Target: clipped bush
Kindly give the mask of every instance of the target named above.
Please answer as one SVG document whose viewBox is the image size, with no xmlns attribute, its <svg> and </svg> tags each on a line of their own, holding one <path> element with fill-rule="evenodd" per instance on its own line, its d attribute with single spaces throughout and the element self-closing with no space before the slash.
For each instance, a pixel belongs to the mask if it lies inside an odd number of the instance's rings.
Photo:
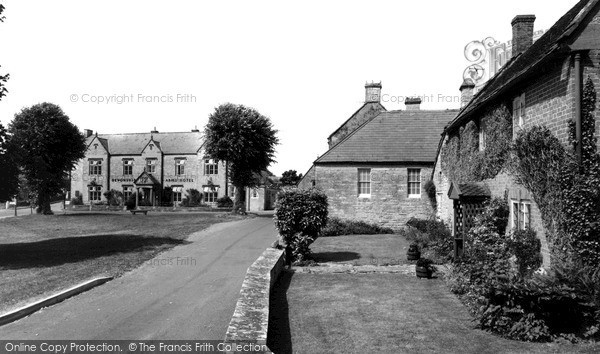
<svg viewBox="0 0 600 354">
<path fill-rule="evenodd" d="M 291 252 L 291 259 L 296 262 L 305 261 L 310 254 L 310 246 L 320 235 L 327 222 L 328 214 L 328 205 L 327 196 L 322 192 L 315 189 L 309 190 L 293 190 L 283 191 L 278 194 L 276 203 L 277 207 L 274 218 L 276 227 L 286 246 L 286 252 Z"/>
<path fill-rule="evenodd" d="M 229 197 L 227 196 L 223 196 L 223 197 L 217 199 L 216 202 L 218 207 L 225 208 L 232 208 L 234 203 L 233 204 L 233 200 Z"/>
<path fill-rule="evenodd" d="M 161 194 L 160 202 L 161 206 L 168 207 L 174 206 L 173 205 L 173 191 L 172 187 L 167 186 L 162 189 Z"/>
<path fill-rule="evenodd" d="M 392 229 L 369 223 L 363 221 L 345 220 L 335 217 L 329 217 L 326 227 L 322 231 L 321 236 L 332 236 L 355 235 L 389 234 L 394 233 Z"/>
</svg>

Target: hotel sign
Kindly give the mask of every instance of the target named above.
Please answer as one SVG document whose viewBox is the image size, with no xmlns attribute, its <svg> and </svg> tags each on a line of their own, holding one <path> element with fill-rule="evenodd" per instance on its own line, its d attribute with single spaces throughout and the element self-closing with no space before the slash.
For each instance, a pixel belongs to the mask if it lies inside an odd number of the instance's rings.
<svg viewBox="0 0 600 354">
<path fill-rule="evenodd" d="M 193 183 L 195 179 L 191 178 L 186 178 L 170 177 L 172 178 L 167 178 L 166 177 L 165 182 L 171 182 L 188 183 Z"/>
<path fill-rule="evenodd" d="M 112 177 L 111 182 L 119 182 L 124 183 L 128 182 L 130 183 L 134 182 L 134 179 L 132 178 L 113 178 Z"/>
</svg>

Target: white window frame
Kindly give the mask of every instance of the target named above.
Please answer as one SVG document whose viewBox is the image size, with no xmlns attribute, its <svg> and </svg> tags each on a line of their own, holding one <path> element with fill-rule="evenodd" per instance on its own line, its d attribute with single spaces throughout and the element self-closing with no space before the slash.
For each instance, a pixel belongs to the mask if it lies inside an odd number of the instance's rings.
<svg viewBox="0 0 600 354">
<path fill-rule="evenodd" d="M 515 200 L 511 200 L 510 207 L 511 229 L 516 230 L 523 230 L 531 228 L 531 202 L 528 200 L 520 200 L 522 201 Z"/>
<path fill-rule="evenodd" d="M 204 202 L 207 203 L 215 203 L 218 198 L 218 192 L 216 191 L 211 191 L 207 192 L 204 192 Z"/>
<path fill-rule="evenodd" d="M 357 171 L 357 176 L 358 180 L 357 185 L 357 193 L 359 198 L 371 198 L 371 168 L 359 168 Z M 368 180 L 363 178 L 367 175 Z"/>
<path fill-rule="evenodd" d="M 92 202 L 98 202 L 102 200 L 102 186 L 90 186 L 88 187 L 88 191 L 89 201 Z"/>
<path fill-rule="evenodd" d="M 179 159 L 175 159 L 175 175 L 180 176 L 185 174 L 185 165 L 186 159 L 182 158 L 177 158 Z"/>
<path fill-rule="evenodd" d="M 479 151 L 484 151 L 486 147 L 486 143 L 487 133 L 486 134 L 487 127 L 487 123 L 482 118 L 479 123 Z"/>
<path fill-rule="evenodd" d="M 408 169 L 407 170 L 407 192 L 408 198 L 421 198 L 422 190 L 422 186 L 421 169 L 415 168 L 410 168 Z M 415 181 L 411 180 L 411 172 L 415 172 L 416 171 L 418 175 L 418 181 Z M 411 185 L 416 185 L 414 184 L 418 185 L 418 194 L 414 193 L 411 193 Z"/>
<path fill-rule="evenodd" d="M 514 99 L 513 102 L 513 120 L 516 121 L 516 124 L 518 128 L 523 128 L 526 118 L 526 108 L 525 110 L 526 100 L 525 93 L 524 93 Z"/>
<path fill-rule="evenodd" d="M 100 159 L 89 159 L 89 169 L 88 171 L 90 176 L 101 176 L 102 174 L 102 160 Z"/>
<path fill-rule="evenodd" d="M 149 158 L 147 159 L 146 160 L 146 172 L 151 173 L 156 173 L 157 159 L 155 158 Z"/>
<path fill-rule="evenodd" d="M 218 163 L 216 160 L 212 159 L 205 159 L 204 162 L 204 174 L 207 175 L 214 175 L 218 174 Z"/>
<path fill-rule="evenodd" d="M 172 186 L 172 198 L 174 203 L 179 203 L 182 201 L 183 187 L 184 186 Z"/>
<path fill-rule="evenodd" d="M 122 185 L 123 191 L 123 199 L 124 201 L 128 201 L 130 197 L 133 193 L 134 191 L 134 187 L 130 185 L 124 185 L 123 187 Z"/>
<path fill-rule="evenodd" d="M 124 159 L 123 162 L 123 175 L 125 176 L 129 176 L 133 175 L 133 170 L 134 160 L 132 159 Z"/>
</svg>

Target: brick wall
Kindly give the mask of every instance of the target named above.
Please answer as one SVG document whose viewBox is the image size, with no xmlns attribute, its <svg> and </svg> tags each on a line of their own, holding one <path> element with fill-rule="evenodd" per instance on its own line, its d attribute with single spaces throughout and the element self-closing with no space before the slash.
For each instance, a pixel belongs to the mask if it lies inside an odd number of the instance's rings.
<svg viewBox="0 0 600 354">
<path fill-rule="evenodd" d="M 430 178 L 432 166 L 420 166 L 412 167 L 421 169 L 421 198 L 408 198 L 407 176 L 408 166 L 339 166 L 315 165 L 316 187 L 324 191 L 328 197 L 330 215 L 346 219 L 366 221 L 397 230 L 403 227 L 410 217 L 425 218 L 430 217 L 433 213 L 431 204 L 423 188 L 426 181 Z M 360 198 L 358 195 L 358 168 L 371 168 L 371 198 Z"/>
</svg>

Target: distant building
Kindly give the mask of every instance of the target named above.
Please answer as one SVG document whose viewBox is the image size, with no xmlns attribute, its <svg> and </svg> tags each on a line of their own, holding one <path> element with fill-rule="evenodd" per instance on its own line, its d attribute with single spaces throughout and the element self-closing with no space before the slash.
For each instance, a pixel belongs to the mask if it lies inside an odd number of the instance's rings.
<svg viewBox="0 0 600 354">
<path fill-rule="evenodd" d="M 298 188 L 308 188 L 315 187 L 325 192 L 328 197 L 330 215 L 346 219 L 359 220 L 399 229 L 412 217 L 425 218 L 433 215 L 433 210 L 424 188 L 433 170 L 440 135 L 445 125 L 456 116 L 458 110 L 420 110 L 421 98 L 406 99 L 406 110 L 386 111 L 379 101 L 381 84 L 366 84 L 366 103 L 329 137 L 330 149 L 315 161 L 310 169 L 299 183 Z"/>
<path fill-rule="evenodd" d="M 94 134 L 86 129 L 87 149 L 85 157 L 80 160 L 71 174 L 71 197 L 81 196 L 85 204 L 107 201 L 102 193 L 111 190 L 122 191 L 125 201 L 133 193 L 138 192 L 144 205 L 160 205 L 164 198 L 168 198 L 177 206 L 185 196 L 188 189 L 196 189 L 202 193 L 204 203 L 215 204 L 217 198 L 227 195 L 229 187 L 227 181 L 227 164 L 222 161 L 216 161 L 206 156 L 203 149 L 204 141 L 202 133 L 195 129 L 190 132 L 176 132 L 162 133 L 155 130 L 148 133 L 116 134 Z M 168 187 L 173 191 L 170 196 L 164 196 L 163 190 Z"/>
</svg>

